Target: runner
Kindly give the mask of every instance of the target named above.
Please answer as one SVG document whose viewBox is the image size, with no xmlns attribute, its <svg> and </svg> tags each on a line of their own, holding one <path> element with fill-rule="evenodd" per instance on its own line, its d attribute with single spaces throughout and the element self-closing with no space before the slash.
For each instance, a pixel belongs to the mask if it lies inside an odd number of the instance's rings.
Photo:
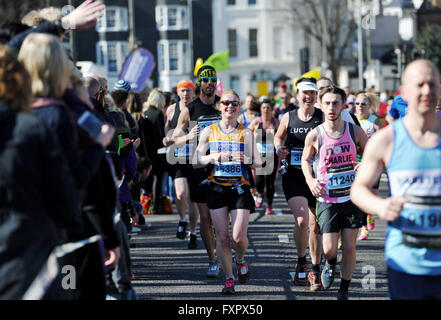
<svg viewBox="0 0 441 320">
<path fill-rule="evenodd" d="M 302 152 L 304 145 L 304 140 L 308 132 L 323 122 L 323 112 L 313 106 L 316 102 L 318 89 L 314 78 L 305 78 L 301 77 L 296 83 L 297 89 L 297 98 L 299 102 L 299 108 L 289 112 L 283 116 L 274 140 L 277 156 L 282 159 L 281 172 L 283 174 L 282 181 L 282 185 L 286 199 L 295 218 L 294 237 L 298 258 L 296 266 L 296 271 L 294 279 L 294 283 L 298 285 L 307 285 L 307 277 L 308 267 L 306 259 L 306 249 L 308 241 L 308 227 L 311 226 L 311 232 L 315 223 L 315 216 L 313 212 L 316 204 L 316 200 L 309 189 L 301 169 L 301 162 Z M 309 249 L 312 262 L 312 270 L 308 276 L 311 285 L 310 289 L 313 291 L 321 290 L 320 269 L 321 253 L 322 251 L 320 237 L 317 233 L 309 232 Z"/>
<path fill-rule="evenodd" d="M 379 103 L 378 99 L 375 94 L 369 93 L 363 91 L 356 94 L 355 106 L 354 113 L 360 123 L 361 127 L 369 138 L 377 131 L 382 128 L 382 123 L 375 113 L 376 107 Z M 374 230 L 375 226 L 375 222 L 374 218 L 372 214 L 366 214 L 366 220 L 361 230 L 359 235 L 358 240 L 367 240 L 369 237 L 369 231 Z M 379 192 L 380 177 L 373 187 L 373 191 L 377 196 Z M 362 159 L 362 154 L 357 154 L 357 162 L 361 163 Z"/>
<path fill-rule="evenodd" d="M 441 202 L 441 117 L 437 115 L 435 107 L 440 97 L 440 76 L 437 68 L 431 61 L 419 59 L 409 64 L 404 70 L 400 92 L 408 105 L 407 115 L 381 130 L 370 139 L 364 152 L 362 165 L 351 190 L 351 197 L 355 204 L 365 211 L 374 213 L 388 222 L 385 243 L 385 255 L 387 266 L 390 298 L 402 300 L 433 299 L 441 299 Z M 384 168 L 388 173 L 390 189 L 390 197 L 383 199 L 373 193 L 370 188 L 378 179 Z"/>
<path fill-rule="evenodd" d="M 341 232 L 342 246 L 341 281 L 337 297 L 338 300 L 348 300 L 348 290 L 356 262 L 356 242 L 358 230 L 363 224 L 364 215 L 350 200 L 350 188 L 355 175 L 356 168 L 357 143 L 362 151 L 368 138 L 361 127 L 342 120 L 340 116 L 346 100 L 345 92 L 341 88 L 333 87 L 320 91 L 319 100 L 326 119 L 324 123 L 313 130 L 306 136 L 302 160 L 302 170 L 311 192 L 317 199 L 316 215 L 319 232 L 322 236 L 323 244 L 323 250 L 326 262 L 321 275 L 323 288 L 327 289 L 332 285 L 336 269 L 338 246 L 338 239 Z M 315 153 L 314 174 L 311 164 L 311 160 Z"/>
<path fill-rule="evenodd" d="M 342 120 L 355 124 L 360 125 L 360 124 L 357 118 L 353 113 L 350 108 L 345 108 L 341 111 L 341 116 Z M 326 77 L 322 77 L 317 80 L 317 86 L 319 91 L 321 91 L 327 88 L 333 87 L 335 85 L 334 84 L 331 79 L 330 79 Z M 320 108 L 320 103 L 316 103 L 316 108 Z"/>
<path fill-rule="evenodd" d="M 185 107 L 181 109 L 181 113 L 178 119 L 178 123 L 173 135 L 173 139 L 177 147 L 183 147 L 187 143 L 192 151 L 197 147 L 197 138 L 204 127 L 220 119 L 220 111 L 215 107 L 220 98 L 215 95 L 215 91 L 217 80 L 216 70 L 212 67 L 208 65 L 204 65 L 198 71 L 197 77 L 201 95 Z M 209 259 L 209 267 L 207 273 L 207 277 L 218 277 L 220 272 L 214 249 L 214 235 L 212 227 L 212 222 L 207 205 L 207 186 L 201 183 L 207 179 L 210 173 L 210 167 L 195 169 L 189 165 L 188 180 L 190 188 L 190 194 L 191 202 L 197 203 L 200 216 L 200 231 Z M 188 135 L 184 133 L 190 128 Z"/>
<path fill-rule="evenodd" d="M 186 160 L 189 155 L 185 147 L 178 149 L 171 147 L 170 149 L 172 153 L 167 155 L 173 159 L 168 159 L 169 165 L 169 172 L 174 182 L 176 197 L 176 204 L 180 219 L 176 236 L 180 239 L 184 240 L 187 236 L 187 228 L 188 222 L 186 216 L 186 209 L 188 203 L 190 226 L 190 237 L 188 245 L 189 249 L 198 249 L 198 242 L 196 232 L 199 212 L 196 204 L 190 201 L 189 187 L 187 179 L 188 173 L 188 164 L 176 163 L 178 157 L 182 157 Z M 174 144 L 172 137 L 173 132 L 177 125 L 178 119 L 181 113 L 181 109 L 187 106 L 193 100 L 195 85 L 189 80 L 181 80 L 177 86 L 177 94 L 179 98 L 178 102 L 170 106 L 167 110 L 166 115 L 167 119 L 165 126 L 166 137 L 164 139 L 164 145 L 168 147 Z"/>
<path fill-rule="evenodd" d="M 250 94 L 249 93 L 246 97 L 245 102 L 245 111 L 240 114 L 238 118 L 238 122 L 243 124 L 246 127 L 248 127 L 254 119 L 258 117 L 258 113 L 255 106 L 256 104 L 254 96 Z"/>
<path fill-rule="evenodd" d="M 250 275 L 250 271 L 244 257 L 248 244 L 247 232 L 250 213 L 254 212 L 254 201 L 251 193 L 247 167 L 249 165 L 254 168 L 261 165 L 261 160 L 251 131 L 237 121 L 240 110 L 240 97 L 235 91 L 225 91 L 222 96 L 218 107 L 223 115 L 221 120 L 207 127 L 202 131 L 199 144 L 196 152 L 197 162 L 197 167 L 213 164 L 214 166 L 209 177 L 209 192 L 207 192 L 207 203 L 214 225 L 216 233 L 216 251 L 220 259 L 226 278 L 225 286 L 221 292 L 225 294 L 235 294 L 235 280 L 232 269 L 232 251 L 230 247 L 230 236 L 229 227 L 230 219 L 229 215 L 231 212 L 232 238 L 232 246 L 235 251 L 238 278 L 241 283 L 248 282 Z M 206 155 L 207 151 L 211 152 Z"/>
<path fill-rule="evenodd" d="M 257 193 L 255 204 L 257 208 L 260 208 L 262 204 L 264 194 L 266 197 L 266 203 L 265 214 L 270 215 L 274 214 L 272 206 L 275 190 L 275 182 L 278 164 L 278 158 L 274 146 L 274 136 L 277 131 L 279 124 L 279 120 L 273 117 L 273 107 L 271 100 L 267 99 L 262 102 L 260 109 L 261 116 L 253 121 L 248 128 L 254 132 L 257 147 L 262 158 L 273 163 L 272 167 L 269 165 L 264 164 L 262 170 L 256 170 L 255 176 Z"/>
</svg>

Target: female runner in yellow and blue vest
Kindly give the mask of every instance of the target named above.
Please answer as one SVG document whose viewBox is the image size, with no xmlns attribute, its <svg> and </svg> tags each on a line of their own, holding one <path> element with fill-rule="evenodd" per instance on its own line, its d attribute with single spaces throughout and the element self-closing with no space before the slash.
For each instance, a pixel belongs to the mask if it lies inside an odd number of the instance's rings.
<svg viewBox="0 0 441 320">
<path fill-rule="evenodd" d="M 250 213 L 254 212 L 255 206 L 250 189 L 250 182 L 248 174 L 248 166 L 255 168 L 263 166 L 254 138 L 252 131 L 248 129 L 237 121 L 240 110 L 240 97 L 235 91 L 225 91 L 222 95 L 218 107 L 223 118 L 218 122 L 207 127 L 201 132 L 199 145 L 196 151 L 197 167 L 202 167 L 212 163 L 214 167 L 208 179 L 210 193 L 207 193 L 207 203 L 216 233 L 216 253 L 220 260 L 226 277 L 226 283 L 221 293 L 228 294 L 235 293 L 234 286 L 235 282 L 232 269 L 232 249 L 230 248 L 229 213 L 231 213 L 232 229 L 232 246 L 235 251 L 238 278 L 241 283 L 248 282 L 250 272 L 244 257 L 248 245 L 247 232 Z"/>
</svg>

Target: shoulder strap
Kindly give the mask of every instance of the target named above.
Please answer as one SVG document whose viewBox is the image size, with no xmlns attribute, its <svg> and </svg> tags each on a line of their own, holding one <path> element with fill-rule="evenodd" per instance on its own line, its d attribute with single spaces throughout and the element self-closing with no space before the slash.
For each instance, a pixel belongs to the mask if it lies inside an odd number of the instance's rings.
<svg viewBox="0 0 441 320">
<path fill-rule="evenodd" d="M 354 124 L 350 123 L 351 122 L 346 122 L 348 127 L 350 136 L 356 146 L 357 142 L 356 137 L 355 138 Z"/>
</svg>

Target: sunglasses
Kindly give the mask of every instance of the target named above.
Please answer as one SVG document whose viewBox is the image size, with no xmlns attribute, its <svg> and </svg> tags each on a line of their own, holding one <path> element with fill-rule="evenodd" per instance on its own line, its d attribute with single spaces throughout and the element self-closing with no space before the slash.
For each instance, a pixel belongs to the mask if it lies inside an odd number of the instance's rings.
<svg viewBox="0 0 441 320">
<path fill-rule="evenodd" d="M 236 101 L 225 100 L 220 102 L 225 106 L 229 106 L 230 104 L 234 107 L 236 107 L 240 104 L 238 103 L 240 102 Z"/>
<path fill-rule="evenodd" d="M 355 102 L 355 105 L 360 105 L 365 106 L 368 104 L 365 102 Z"/>
<path fill-rule="evenodd" d="M 205 77 L 201 78 L 201 81 L 205 83 L 208 83 L 210 81 L 213 83 L 217 83 L 217 78 L 215 77 Z"/>
</svg>

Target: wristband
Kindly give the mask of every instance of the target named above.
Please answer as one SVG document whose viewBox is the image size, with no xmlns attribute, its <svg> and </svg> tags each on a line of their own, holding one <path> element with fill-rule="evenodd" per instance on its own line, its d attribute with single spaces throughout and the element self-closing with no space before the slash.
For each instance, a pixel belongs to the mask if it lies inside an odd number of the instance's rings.
<svg viewBox="0 0 441 320">
<path fill-rule="evenodd" d="M 282 147 L 283 149 L 283 146 L 279 146 L 276 148 L 276 152 L 277 154 Z"/>
</svg>

